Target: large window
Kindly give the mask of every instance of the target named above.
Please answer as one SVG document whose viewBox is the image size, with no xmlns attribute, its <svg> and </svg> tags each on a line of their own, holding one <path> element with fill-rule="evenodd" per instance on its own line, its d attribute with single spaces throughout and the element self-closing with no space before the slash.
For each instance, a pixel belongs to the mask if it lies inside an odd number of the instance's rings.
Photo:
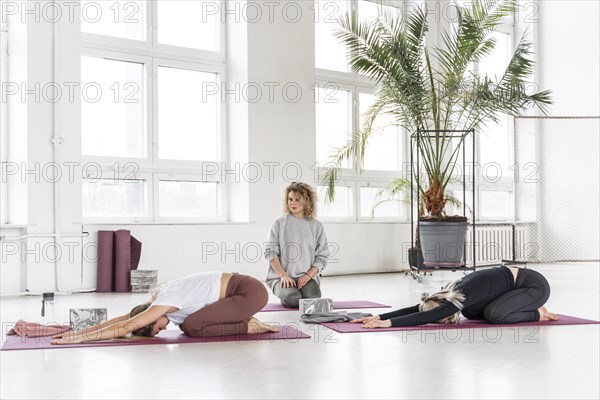
<svg viewBox="0 0 600 400">
<path fill-rule="evenodd" d="M 363 115 L 375 99 L 376 88 L 373 82 L 358 74 L 351 72 L 347 59 L 346 49 L 335 37 L 335 31 L 339 28 L 338 17 L 346 13 L 352 8 L 356 9 L 361 20 L 372 18 L 384 12 L 400 12 L 400 10 L 391 6 L 394 2 L 348 0 L 348 1 L 315 2 L 315 65 L 318 84 L 315 90 L 316 120 L 316 161 L 324 174 L 333 151 L 347 143 L 350 133 L 360 131 L 364 122 Z M 383 219 L 387 218 L 406 219 L 406 205 L 401 202 L 381 202 L 382 198 L 376 193 L 394 178 L 401 175 L 403 164 L 406 159 L 406 138 L 390 117 L 381 114 L 375 123 L 365 156 L 362 174 L 358 160 L 354 159 L 349 160 L 344 164 L 336 190 L 335 201 L 331 204 L 325 202 L 325 187 L 318 187 L 319 201 L 319 216 L 339 220 L 367 220 L 372 218 Z"/>
<path fill-rule="evenodd" d="M 5 174 L 8 158 L 8 106 L 6 98 L 2 98 L 0 104 L 0 194 L 0 224 L 4 224 L 8 222 L 8 206 L 7 183 Z M 0 22 L 0 87 L 4 93 L 5 84 L 8 82 L 8 29 L 7 22 L 3 16 Z M 0 0 L 0 9 L 4 9 L 3 0 Z"/>
<path fill-rule="evenodd" d="M 478 220 L 489 221 L 505 221 L 514 219 L 514 152 L 513 136 L 514 118 L 505 115 L 500 117 L 500 121 L 496 123 L 492 122 L 481 128 L 477 137 L 477 161 L 480 166 L 480 174 L 476 196 L 476 212 Z M 514 50 L 512 29 L 505 28 L 491 34 L 497 43 L 493 52 L 475 66 L 479 74 L 487 74 L 492 80 L 500 80 Z"/>
<path fill-rule="evenodd" d="M 224 103 L 216 96 L 212 95 L 225 79 L 224 28 L 219 14 L 222 9 L 216 2 L 207 7 L 204 2 L 161 0 L 157 1 L 102 2 L 82 1 L 82 48 L 81 67 L 82 89 L 82 152 L 85 162 L 83 190 L 83 213 L 86 221 L 156 221 L 221 221 L 226 219 L 224 185 L 216 174 L 203 175 L 204 165 L 224 162 Z"/>
<path fill-rule="evenodd" d="M 376 87 L 363 77 L 350 71 L 346 51 L 334 34 L 339 28 L 338 17 L 355 8 L 361 21 L 372 18 L 383 13 L 397 13 L 402 11 L 402 2 L 384 2 L 377 0 L 348 0 L 344 1 L 319 2 L 315 3 L 315 64 L 319 87 L 315 90 L 317 149 L 317 163 L 324 168 L 333 149 L 343 146 L 348 139 L 348 132 L 357 132 L 362 126 L 364 113 L 375 98 Z M 339 189 L 333 204 L 324 203 L 325 188 L 320 188 L 320 217 L 352 220 L 389 218 L 403 220 L 408 218 L 408 201 L 384 202 L 377 192 L 395 177 L 406 176 L 402 169 L 409 162 L 408 135 L 395 125 L 392 117 L 381 114 L 374 127 L 365 156 L 362 175 L 357 160 L 349 160 L 340 173 Z M 512 219 L 514 206 L 513 172 L 518 166 L 513 165 L 513 119 L 504 115 L 498 123 L 489 123 L 481 129 L 477 137 L 476 163 L 481 166 L 478 178 L 478 188 L 476 196 L 476 219 L 500 221 Z M 500 79 L 514 48 L 512 26 L 508 20 L 506 26 L 492 35 L 497 42 L 494 51 L 474 67 L 474 73 L 485 73 L 492 78 Z M 460 185 L 451 186 L 448 191 L 462 200 Z M 466 149 L 469 163 L 472 144 L 467 140 Z M 467 193 L 467 205 L 471 208 L 472 192 Z M 459 211 L 448 205 L 448 212 L 462 213 L 462 207 Z"/>
</svg>

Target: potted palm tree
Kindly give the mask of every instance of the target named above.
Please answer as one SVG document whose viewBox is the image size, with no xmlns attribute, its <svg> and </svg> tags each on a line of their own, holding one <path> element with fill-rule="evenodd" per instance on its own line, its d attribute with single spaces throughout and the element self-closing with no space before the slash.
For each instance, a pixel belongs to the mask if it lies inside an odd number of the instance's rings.
<svg viewBox="0 0 600 400">
<path fill-rule="evenodd" d="M 445 191 L 452 179 L 460 149 L 469 131 L 480 131 L 486 124 L 498 122 L 500 114 L 518 115 L 530 107 L 538 107 L 543 113 L 551 102 L 551 92 L 546 90 L 530 93 L 526 89 L 533 74 L 532 45 L 524 36 L 520 39 L 501 77 L 490 77 L 473 72 L 472 66 L 490 53 L 496 45 L 492 34 L 505 18 L 514 12 L 516 6 L 513 0 L 496 1 L 474 0 L 466 7 L 456 5 L 456 23 L 440 34 L 442 46 L 431 46 L 425 43 L 425 35 L 428 30 L 427 11 L 417 7 L 404 16 L 386 13 L 378 18 L 360 22 L 355 10 L 339 18 L 341 27 L 336 36 L 347 47 L 351 68 L 378 83 L 375 103 L 365 112 L 365 122 L 359 132 L 352 132 L 348 141 L 343 147 L 335 149 L 331 159 L 333 167 L 327 169 L 321 181 L 327 185 L 327 201 L 333 201 L 338 173 L 345 160 L 355 156 L 362 167 L 370 136 L 377 133 L 373 128 L 377 116 L 381 114 L 393 115 L 396 124 L 413 136 L 418 132 L 429 132 L 420 138 L 418 151 L 425 182 L 418 185 L 420 200 L 418 210 L 421 232 L 416 237 L 426 247 L 422 223 L 459 224 L 460 228 L 457 234 L 464 241 L 467 225 L 467 216 L 446 216 L 445 208 L 450 197 Z M 410 186 L 406 179 L 397 178 L 386 189 L 387 194 L 394 195 Z M 425 255 L 426 265 L 442 261 L 429 258 Z M 435 225 L 433 232 L 439 232 L 441 228 Z"/>
</svg>

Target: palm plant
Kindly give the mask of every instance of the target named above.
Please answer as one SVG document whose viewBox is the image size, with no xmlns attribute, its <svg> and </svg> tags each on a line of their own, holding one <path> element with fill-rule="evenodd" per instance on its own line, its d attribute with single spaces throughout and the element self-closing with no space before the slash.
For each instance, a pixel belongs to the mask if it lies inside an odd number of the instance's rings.
<svg viewBox="0 0 600 400">
<path fill-rule="evenodd" d="M 393 115 L 395 123 L 411 133 L 428 130 L 436 132 L 421 140 L 419 151 L 426 177 L 426 185 L 418 185 L 423 202 L 420 206 L 420 216 L 441 217 L 445 215 L 444 208 L 449 198 L 444 192 L 451 179 L 459 152 L 467 133 L 460 135 L 457 144 L 456 134 L 449 131 L 478 129 L 488 123 L 498 122 L 501 114 L 518 115 L 528 108 L 537 107 L 545 113 L 545 108 L 552 102 L 549 90 L 530 93 L 526 90 L 533 71 L 532 44 L 522 36 L 502 76 L 492 78 L 472 72 L 472 65 L 491 53 L 495 46 L 495 40 L 491 35 L 505 18 L 515 10 L 515 2 L 511 0 L 474 0 L 469 7 L 457 6 L 457 22 L 450 30 L 441 32 L 442 47 L 430 47 L 425 42 L 425 35 L 428 30 L 427 11 L 417 8 L 403 18 L 387 13 L 374 20 L 360 22 L 355 10 L 340 18 L 341 29 L 337 33 L 337 38 L 348 47 L 351 68 L 378 83 L 377 99 L 365 114 L 365 122 L 359 132 L 353 132 L 344 147 L 335 149 L 331 159 L 334 166 L 326 171 L 322 181 L 327 185 L 327 199 L 332 202 L 339 170 L 346 160 L 356 156 L 362 169 L 369 138 L 376 132 L 373 128 L 376 117 L 381 114 Z M 407 188 L 407 180 L 398 177 L 387 189 L 391 195 Z"/>
</svg>

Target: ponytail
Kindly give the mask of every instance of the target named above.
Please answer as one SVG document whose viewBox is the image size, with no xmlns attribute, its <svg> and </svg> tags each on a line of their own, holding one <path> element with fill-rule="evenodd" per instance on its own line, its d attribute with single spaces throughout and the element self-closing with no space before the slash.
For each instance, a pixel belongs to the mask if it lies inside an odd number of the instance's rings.
<svg viewBox="0 0 600 400">
<path fill-rule="evenodd" d="M 156 284 L 151 286 L 148 293 L 149 293 L 150 297 L 146 302 L 146 303 L 150 304 L 154 302 L 157 298 L 159 293 L 162 288 L 162 285 L 161 285 Z"/>
<path fill-rule="evenodd" d="M 421 294 L 421 299 L 422 303 L 418 306 L 420 311 L 428 311 L 438 307 L 444 302 L 449 302 L 460 310 L 464 309 L 462 304 L 467 298 L 455 288 L 460 281 L 461 280 L 456 280 L 449 283 L 443 287 L 441 291 L 431 294 L 425 292 Z M 460 319 L 457 313 L 449 319 L 451 323 L 458 323 Z"/>
</svg>

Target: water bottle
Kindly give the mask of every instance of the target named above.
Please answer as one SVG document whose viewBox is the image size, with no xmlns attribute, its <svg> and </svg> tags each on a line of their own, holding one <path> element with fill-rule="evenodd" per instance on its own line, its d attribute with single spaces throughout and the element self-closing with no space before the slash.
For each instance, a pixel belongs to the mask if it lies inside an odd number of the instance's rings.
<svg viewBox="0 0 600 400">
<path fill-rule="evenodd" d="M 42 306 L 41 313 L 43 325 L 47 325 L 55 322 L 54 319 L 54 292 L 49 292 L 47 293 L 43 293 Z"/>
</svg>

